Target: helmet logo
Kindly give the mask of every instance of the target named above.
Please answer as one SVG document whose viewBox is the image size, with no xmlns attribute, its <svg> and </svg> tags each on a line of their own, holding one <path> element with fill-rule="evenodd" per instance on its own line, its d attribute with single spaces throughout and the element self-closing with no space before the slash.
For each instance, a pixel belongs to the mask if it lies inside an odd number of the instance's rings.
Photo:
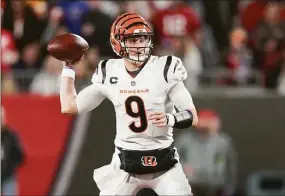
<svg viewBox="0 0 285 196">
<path fill-rule="evenodd" d="M 136 29 L 135 28 L 134 33 L 146 33 L 146 30 L 144 29 Z"/>
</svg>

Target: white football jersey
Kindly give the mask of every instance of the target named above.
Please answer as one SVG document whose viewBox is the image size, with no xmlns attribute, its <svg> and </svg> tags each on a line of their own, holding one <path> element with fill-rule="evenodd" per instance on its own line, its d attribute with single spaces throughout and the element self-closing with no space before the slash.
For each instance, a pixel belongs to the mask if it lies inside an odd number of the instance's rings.
<svg viewBox="0 0 285 196">
<path fill-rule="evenodd" d="M 173 141 L 172 127 L 167 126 L 159 128 L 154 124 L 147 120 L 149 112 L 158 111 L 163 111 L 167 113 L 174 113 L 174 105 L 180 105 L 179 100 L 173 104 L 169 96 L 169 92 L 173 86 L 187 78 L 187 73 L 180 59 L 174 56 L 164 56 L 162 57 L 152 56 L 146 64 L 134 78 L 126 70 L 123 59 L 112 59 L 101 61 L 98 66 L 92 78 L 92 83 L 101 83 L 104 90 L 104 95 L 113 103 L 116 114 L 116 131 L 115 146 L 132 150 L 147 150 L 163 148 L 170 146 Z M 191 96 L 190 105 L 194 107 Z"/>
</svg>

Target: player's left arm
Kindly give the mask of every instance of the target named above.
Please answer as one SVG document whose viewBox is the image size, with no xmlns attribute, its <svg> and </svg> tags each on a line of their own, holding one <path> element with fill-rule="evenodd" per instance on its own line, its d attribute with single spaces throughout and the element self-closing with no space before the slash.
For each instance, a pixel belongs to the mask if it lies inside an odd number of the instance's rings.
<svg viewBox="0 0 285 196">
<path fill-rule="evenodd" d="M 175 128 L 182 129 L 187 128 L 191 126 L 197 126 L 198 122 L 197 112 L 195 107 L 191 96 L 187 89 L 182 82 L 187 78 L 187 72 L 180 58 L 173 56 L 168 56 L 167 61 L 169 61 L 168 68 L 166 65 L 165 73 L 164 77 L 168 85 L 167 93 L 170 99 L 178 110 L 178 113 L 166 114 L 163 111 L 153 112 L 150 114 L 148 119 L 150 120 L 159 127 L 163 127 L 167 125 Z"/>
<path fill-rule="evenodd" d="M 170 99 L 178 110 L 176 113 L 166 113 L 162 111 L 151 112 L 148 119 L 150 120 L 159 127 L 163 127 L 167 125 L 172 127 L 174 128 L 183 129 L 188 128 L 192 126 L 197 126 L 198 122 L 198 118 L 196 109 L 193 102 L 192 97 L 185 86 L 183 82 L 180 82 L 176 84 L 170 89 L 168 94 Z"/>
<path fill-rule="evenodd" d="M 169 97 L 174 104 L 178 111 L 175 113 L 170 114 L 166 114 L 167 118 L 167 124 L 175 128 L 179 128 L 181 129 L 188 128 L 192 126 L 197 126 L 198 122 L 198 118 L 197 113 L 192 97 L 189 92 L 185 86 L 183 82 L 180 82 L 176 84 L 169 90 Z"/>
</svg>

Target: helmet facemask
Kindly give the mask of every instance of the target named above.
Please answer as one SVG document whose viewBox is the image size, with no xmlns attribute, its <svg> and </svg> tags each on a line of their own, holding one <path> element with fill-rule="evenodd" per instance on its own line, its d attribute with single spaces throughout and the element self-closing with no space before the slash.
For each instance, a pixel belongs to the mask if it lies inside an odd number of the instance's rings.
<svg viewBox="0 0 285 196">
<path fill-rule="evenodd" d="M 149 59 L 150 58 L 153 46 L 151 36 L 151 34 L 138 34 L 140 35 L 136 35 L 124 36 L 122 42 L 121 41 L 122 49 L 123 51 L 124 49 L 124 58 L 125 58 L 135 64 L 139 64 L 143 63 Z"/>
</svg>

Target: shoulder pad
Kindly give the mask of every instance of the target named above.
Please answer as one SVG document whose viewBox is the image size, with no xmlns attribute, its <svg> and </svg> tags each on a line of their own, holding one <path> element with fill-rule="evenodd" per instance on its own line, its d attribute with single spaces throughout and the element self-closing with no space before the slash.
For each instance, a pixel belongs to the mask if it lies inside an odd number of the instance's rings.
<svg viewBox="0 0 285 196">
<path fill-rule="evenodd" d="M 180 58 L 179 58 L 175 56 L 168 56 L 166 59 L 166 63 L 164 69 L 164 78 L 166 82 L 171 84 L 173 83 L 177 83 L 183 81 L 187 78 L 187 72 Z"/>
<path fill-rule="evenodd" d="M 92 83 L 99 83 L 104 84 L 106 77 L 106 65 L 108 61 L 109 60 L 104 60 L 100 61 L 98 65 L 96 67 L 95 73 L 93 74 L 91 82 L 92 80 Z"/>
</svg>

